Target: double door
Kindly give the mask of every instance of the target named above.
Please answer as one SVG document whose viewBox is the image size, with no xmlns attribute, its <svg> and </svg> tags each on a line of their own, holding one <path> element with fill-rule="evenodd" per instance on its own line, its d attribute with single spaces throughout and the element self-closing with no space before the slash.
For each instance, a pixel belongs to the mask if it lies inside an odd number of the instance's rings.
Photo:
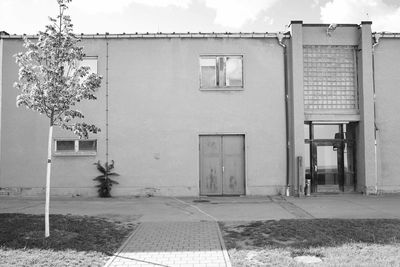
<svg viewBox="0 0 400 267">
<path fill-rule="evenodd" d="M 241 195 L 245 194 L 245 156 L 244 152 L 245 148 L 243 135 L 202 135 L 200 138 L 200 195 Z"/>
</svg>

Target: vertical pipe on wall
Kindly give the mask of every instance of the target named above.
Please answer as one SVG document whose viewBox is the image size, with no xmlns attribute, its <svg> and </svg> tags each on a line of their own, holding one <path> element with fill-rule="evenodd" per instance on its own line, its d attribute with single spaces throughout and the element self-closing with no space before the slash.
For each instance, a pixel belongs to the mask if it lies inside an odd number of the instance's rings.
<svg viewBox="0 0 400 267">
<path fill-rule="evenodd" d="M 378 142 L 377 133 L 379 130 L 377 126 L 376 119 L 376 91 L 375 70 L 375 47 L 379 44 L 379 40 L 381 36 L 379 33 L 375 33 L 374 36 L 374 40 L 375 40 L 372 46 L 372 71 L 373 89 L 374 109 L 374 120 L 375 148 L 375 176 L 376 180 L 375 185 L 375 190 L 377 194 L 378 192 L 378 159 L 377 155 L 378 151 Z"/>
<path fill-rule="evenodd" d="M 289 177 L 292 187 L 291 192 L 297 196 L 303 196 L 304 194 L 303 188 L 305 181 L 304 172 L 299 173 L 300 177 L 297 177 L 298 173 L 296 172 L 297 166 L 297 157 L 300 156 L 304 158 L 305 151 L 304 140 L 304 123 L 305 119 L 304 110 L 304 93 L 303 78 L 304 74 L 303 61 L 303 21 L 291 21 L 290 26 L 290 46 L 288 46 L 288 64 L 290 68 L 288 83 L 288 89 L 289 133 L 289 139 L 290 143 L 289 150 Z M 298 180 L 300 182 L 299 187 L 297 184 Z"/>
<path fill-rule="evenodd" d="M 372 22 L 368 21 L 361 21 L 361 30 L 361 75 L 360 106 L 360 125 L 359 129 L 360 147 L 359 153 L 360 159 L 358 163 L 360 168 L 356 168 L 360 172 L 360 176 L 364 179 L 364 184 L 362 189 L 365 194 L 376 194 L 376 176 L 375 151 L 374 100 L 373 85 L 372 52 L 372 39 L 371 26 Z"/>
<path fill-rule="evenodd" d="M 289 121 L 288 114 L 289 116 L 288 105 L 288 95 L 287 74 L 287 47 L 283 42 L 283 37 L 284 37 L 283 33 L 278 33 L 277 37 L 279 45 L 283 48 L 283 60 L 284 84 L 285 96 L 284 94 L 285 100 L 285 112 L 286 144 L 286 182 L 285 195 L 288 196 L 290 195 L 289 172 Z"/>
<path fill-rule="evenodd" d="M 0 35 L 0 163 L 1 161 L 2 152 L 1 145 L 1 139 L 2 133 L 1 135 L 2 129 L 2 116 L 1 112 L 2 108 L 2 103 L 3 85 L 2 81 L 3 59 L 3 40 L 1 37 L 1 32 Z M 1 186 L 1 170 L 2 168 L 0 166 L 0 188 Z"/>
<path fill-rule="evenodd" d="M 106 162 L 108 165 L 109 157 L 109 132 L 108 134 L 109 128 L 109 84 L 108 76 L 109 72 L 109 43 L 107 39 L 107 36 L 105 36 L 106 40 Z"/>
</svg>

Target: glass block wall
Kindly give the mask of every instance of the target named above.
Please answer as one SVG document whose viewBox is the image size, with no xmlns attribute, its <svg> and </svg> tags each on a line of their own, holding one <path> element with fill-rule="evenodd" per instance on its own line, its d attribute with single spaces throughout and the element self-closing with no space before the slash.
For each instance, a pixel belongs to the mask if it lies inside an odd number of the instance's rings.
<svg viewBox="0 0 400 267">
<path fill-rule="evenodd" d="M 356 51 L 354 46 L 339 46 L 317 45 L 308 45 L 303 47 L 304 59 L 304 104 L 305 112 L 311 113 L 315 111 L 324 110 L 358 110 L 357 76 L 356 65 Z"/>
</svg>

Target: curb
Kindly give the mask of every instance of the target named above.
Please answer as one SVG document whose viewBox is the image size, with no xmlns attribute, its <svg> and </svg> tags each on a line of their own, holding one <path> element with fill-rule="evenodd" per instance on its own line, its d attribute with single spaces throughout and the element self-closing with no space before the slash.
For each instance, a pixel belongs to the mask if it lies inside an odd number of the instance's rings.
<svg viewBox="0 0 400 267">
<path fill-rule="evenodd" d="M 230 260 L 229 255 L 225 246 L 221 231 L 219 225 L 217 221 L 216 223 L 215 221 L 218 232 L 218 235 L 222 251 L 224 259 L 226 266 L 227 267 L 232 267 Z"/>
<path fill-rule="evenodd" d="M 134 236 L 142 227 L 142 223 L 141 222 L 137 228 L 136 228 L 124 242 L 116 252 L 111 257 L 105 264 L 104 267 L 110 267 L 113 262 L 119 255 L 127 245 Z"/>
</svg>

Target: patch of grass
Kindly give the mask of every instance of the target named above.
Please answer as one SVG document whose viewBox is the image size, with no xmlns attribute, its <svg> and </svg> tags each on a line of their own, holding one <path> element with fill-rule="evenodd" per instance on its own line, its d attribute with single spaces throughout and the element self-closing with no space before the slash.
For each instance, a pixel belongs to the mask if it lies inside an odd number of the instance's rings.
<svg viewBox="0 0 400 267">
<path fill-rule="evenodd" d="M 104 264 L 108 257 L 118 249 L 124 239 L 134 228 L 136 224 L 125 224 L 113 221 L 103 218 L 99 218 L 84 216 L 60 215 L 50 215 L 50 238 L 44 238 L 44 215 L 38 215 L 6 213 L 0 215 L 0 262 L 8 266 L 16 264 L 29 266 L 33 265 L 40 266 L 60 266 L 73 265 L 100 266 Z"/>
<path fill-rule="evenodd" d="M 305 255 L 316 256 L 323 260 L 321 266 L 345 266 L 354 265 L 361 266 L 400 266 L 400 220 L 390 219 L 313 219 L 307 220 L 259 221 L 248 223 L 220 223 L 226 245 L 234 266 L 304 266 L 295 261 L 293 257 Z"/>
</svg>

